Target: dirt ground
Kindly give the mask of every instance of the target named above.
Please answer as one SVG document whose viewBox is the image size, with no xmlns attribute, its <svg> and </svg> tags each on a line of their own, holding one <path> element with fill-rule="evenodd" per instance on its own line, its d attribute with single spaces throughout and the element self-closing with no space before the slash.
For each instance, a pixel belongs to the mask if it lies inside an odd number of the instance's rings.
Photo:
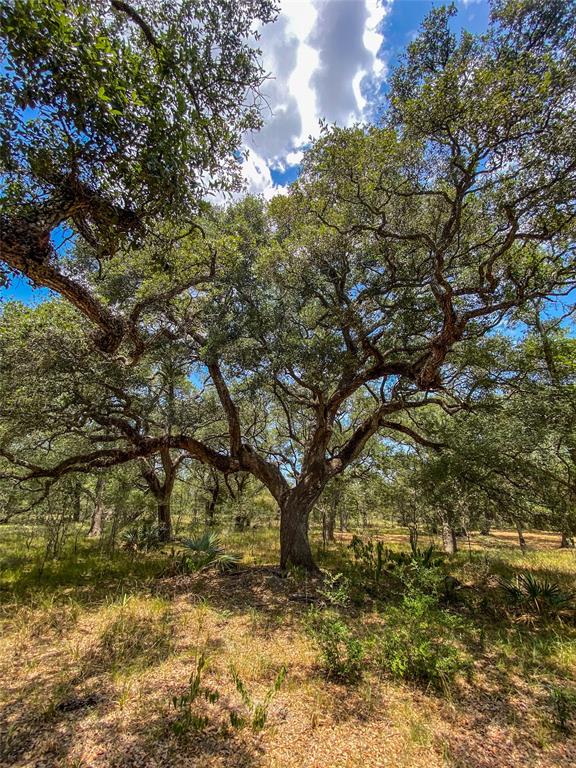
<svg viewBox="0 0 576 768">
<path fill-rule="evenodd" d="M 368 768 L 572 768 L 576 763 L 576 742 L 573 735 L 559 734 L 550 724 L 545 684 L 552 669 L 565 679 L 576 680 L 574 635 L 557 630 L 557 637 L 541 636 L 544 662 L 525 668 L 525 658 L 538 653 L 538 636 L 526 653 L 506 635 L 516 628 L 504 628 L 478 654 L 470 681 L 463 679 L 448 697 L 368 671 L 356 686 L 330 682 L 319 667 L 317 650 L 303 627 L 316 584 L 282 577 L 271 567 L 249 567 L 238 572 L 126 582 L 121 589 L 95 600 L 80 600 L 75 586 L 58 591 L 58 600 L 5 606 L 0 649 L 0 766 L 9 768 Z M 202 732 L 178 736 L 170 729 L 177 713 L 171 699 L 184 692 L 200 651 L 210 657 L 204 683 L 219 693 L 219 701 L 200 705 L 209 722 Z M 272 701 L 264 731 L 231 728 L 229 714 L 243 707 L 229 670 L 233 664 L 254 698 L 263 698 L 282 664 L 288 669 L 286 681 Z M 558 551 L 558 537 L 548 533 L 526 533 L 534 567 L 538 568 L 542 551 L 549 558 L 575 557 Z M 517 547 L 515 533 L 501 531 L 471 542 L 471 547 L 505 557 L 508 548 Z M 382 620 L 376 611 L 350 609 L 349 619 L 365 632 Z M 111 625 L 123 631 L 128 656 L 118 656 L 118 647 L 106 643 Z M 159 628 L 152 645 L 136 644 L 138 633 L 151 626 Z M 405 544 L 405 535 L 387 534 L 387 543 Z"/>
</svg>

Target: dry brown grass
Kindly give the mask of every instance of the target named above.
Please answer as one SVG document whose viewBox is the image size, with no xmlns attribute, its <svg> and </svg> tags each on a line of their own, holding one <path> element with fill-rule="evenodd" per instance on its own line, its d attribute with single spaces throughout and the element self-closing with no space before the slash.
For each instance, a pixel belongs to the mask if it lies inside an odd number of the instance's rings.
<svg viewBox="0 0 576 768">
<path fill-rule="evenodd" d="M 441 698 L 368 672 L 357 686 L 346 687 L 326 680 L 319 669 L 316 651 L 303 628 L 307 606 L 299 599 L 315 585 L 278 577 L 272 568 L 254 567 L 231 574 L 209 574 L 155 580 L 128 598 L 79 605 L 75 603 L 15 607 L 0 641 L 0 766 L 19 768 L 356 768 L 567 768 L 576 764 L 576 744 L 569 738 L 557 738 L 545 721 L 539 680 L 502 665 L 502 654 L 486 652 L 478 659 L 473 684 L 463 683 L 451 699 Z M 169 728 L 175 716 L 170 699 L 183 691 L 201 650 L 211 658 L 205 683 L 221 693 L 218 703 L 204 705 L 211 721 L 205 732 L 178 739 Z M 288 667 L 287 681 L 271 704 L 268 727 L 260 734 L 229 728 L 229 711 L 238 705 L 238 696 L 228 670 L 231 662 L 255 694 L 265 693 L 282 663 Z M 567 675 L 576 673 L 574 646 L 559 645 L 553 660 Z M 545 534 L 527 535 L 529 545 L 550 553 L 557 543 Z M 381 621 L 379 615 L 358 613 L 354 620 L 371 626 Z M 498 534 L 499 547 L 507 547 L 508 534 Z M 400 544 L 405 540 L 393 533 L 386 540 Z"/>
<path fill-rule="evenodd" d="M 488 549 L 509 548 L 514 550 L 518 549 L 518 534 L 514 531 L 493 529 L 487 537 L 474 533 L 470 538 L 470 546 L 472 550 L 479 551 Z M 558 550 L 560 542 L 560 534 L 540 531 L 525 531 L 524 535 L 528 548 L 536 550 Z M 372 530 L 368 529 L 368 534 L 372 534 L 373 538 L 382 540 L 389 546 L 399 546 L 404 547 L 409 544 L 409 537 L 405 531 L 397 532 L 380 531 L 377 527 Z M 441 542 L 439 536 L 430 536 L 423 534 L 420 538 L 420 544 L 426 546 L 431 543 L 441 547 Z M 339 532 L 335 534 L 337 542 L 347 544 L 351 541 L 353 534 L 348 532 Z M 468 545 L 468 539 L 462 539 L 459 546 L 466 549 Z"/>
</svg>

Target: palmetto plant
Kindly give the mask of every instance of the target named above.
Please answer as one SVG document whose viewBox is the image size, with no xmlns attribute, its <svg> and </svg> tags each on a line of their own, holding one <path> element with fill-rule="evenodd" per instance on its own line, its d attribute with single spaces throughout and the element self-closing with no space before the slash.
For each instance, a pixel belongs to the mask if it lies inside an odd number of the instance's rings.
<svg viewBox="0 0 576 768">
<path fill-rule="evenodd" d="M 558 615 L 576 607 L 575 601 L 576 597 L 575 593 L 563 590 L 559 583 L 545 578 L 540 578 L 530 572 L 526 572 L 517 575 L 514 579 L 499 578 L 499 585 L 510 603 L 537 615 Z"/>
<path fill-rule="evenodd" d="M 236 555 L 226 552 L 221 543 L 220 537 L 214 532 L 208 531 L 200 536 L 193 538 L 179 540 L 179 544 L 183 549 L 179 557 L 179 567 L 182 572 L 196 572 L 215 567 L 222 571 L 233 569 L 237 564 L 239 559 Z"/>
</svg>

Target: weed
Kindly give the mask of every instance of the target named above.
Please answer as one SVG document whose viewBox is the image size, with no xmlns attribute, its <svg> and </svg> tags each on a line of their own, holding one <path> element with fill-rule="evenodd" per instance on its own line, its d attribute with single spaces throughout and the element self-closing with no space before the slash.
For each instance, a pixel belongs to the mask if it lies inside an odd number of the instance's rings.
<svg viewBox="0 0 576 768">
<path fill-rule="evenodd" d="M 89 661 L 92 668 L 101 665 L 111 668 L 138 666 L 149 666 L 163 660 L 171 653 L 173 646 L 173 624 L 170 609 L 160 598 L 148 599 L 139 599 L 132 597 L 124 597 L 119 605 L 112 608 L 114 616 L 102 634 L 98 646 L 91 655 Z"/>
<path fill-rule="evenodd" d="M 288 671 L 284 665 L 280 668 L 272 685 L 262 700 L 255 700 L 248 691 L 244 682 L 235 668 L 231 665 L 230 672 L 247 714 L 242 715 L 235 711 L 230 712 L 230 722 L 234 728 L 241 728 L 249 724 L 254 732 L 263 730 L 267 722 L 270 703 L 281 687 Z"/>
<path fill-rule="evenodd" d="M 197 713 L 198 702 L 202 699 L 210 703 L 216 703 L 220 697 L 219 692 L 202 684 L 202 678 L 208 664 L 205 654 L 201 653 L 197 658 L 195 671 L 190 676 L 187 690 L 179 696 L 173 696 L 172 701 L 173 707 L 178 713 L 175 721 L 171 724 L 171 728 L 175 735 L 181 737 L 191 732 L 201 732 L 208 724 L 209 720 L 208 715 Z"/>
<path fill-rule="evenodd" d="M 356 585 L 360 582 L 365 591 L 376 596 L 380 592 L 384 579 L 389 550 L 386 549 L 381 541 L 374 543 L 371 539 L 366 542 L 354 535 L 348 548 L 352 551 L 353 561 L 351 572 L 351 577 Z"/>
<path fill-rule="evenodd" d="M 350 590 L 351 586 L 350 579 L 342 573 L 333 574 L 326 570 L 322 572 L 323 576 L 323 587 L 317 591 L 324 598 L 329 605 L 344 607 L 350 603 Z"/>
<path fill-rule="evenodd" d="M 40 637 L 50 633 L 61 637 L 71 630 L 77 623 L 80 613 L 80 606 L 75 600 L 69 597 L 62 598 L 50 593 L 40 593 L 33 601 L 31 606 L 24 606 L 15 617 L 15 627 L 31 637 Z"/>
<path fill-rule="evenodd" d="M 432 545 L 423 550 L 415 547 L 409 552 L 396 552 L 385 547 L 381 541 L 374 542 L 370 539 L 366 542 L 354 535 L 349 546 L 353 559 L 349 572 L 351 582 L 357 589 L 375 597 L 382 597 L 385 592 L 402 592 L 408 588 L 416 588 L 420 590 L 437 594 L 442 593 L 445 575 L 441 567 L 443 560 Z"/>
<path fill-rule="evenodd" d="M 134 525 L 125 530 L 121 535 L 122 545 L 124 549 L 136 552 L 149 552 L 162 546 L 159 536 L 158 525 L 149 521 L 145 521 L 137 525 Z"/>
<path fill-rule="evenodd" d="M 552 719 L 555 727 L 564 732 L 568 732 L 571 730 L 570 725 L 571 721 L 576 717 L 576 692 L 560 686 L 549 686 L 549 702 L 552 715 Z"/>
<path fill-rule="evenodd" d="M 290 564 L 288 570 L 288 576 L 297 586 L 301 587 L 306 585 L 308 581 L 309 575 L 306 569 L 302 566 L 298 565 Z"/>
</svg>

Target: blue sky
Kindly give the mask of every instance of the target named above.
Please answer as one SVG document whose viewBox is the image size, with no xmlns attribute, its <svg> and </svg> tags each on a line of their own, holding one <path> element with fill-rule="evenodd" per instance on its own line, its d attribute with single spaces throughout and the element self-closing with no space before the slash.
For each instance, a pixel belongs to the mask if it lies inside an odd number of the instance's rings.
<svg viewBox="0 0 576 768">
<path fill-rule="evenodd" d="M 247 191 L 269 197 L 282 192 L 284 187 L 297 177 L 302 152 L 311 137 L 318 135 L 319 119 L 344 125 L 370 120 L 373 108 L 385 90 L 388 75 L 406 46 L 416 34 L 423 19 L 433 7 L 442 4 L 436 0 L 281 0 L 281 12 L 276 22 L 263 29 L 259 45 L 263 53 L 265 68 L 272 74 L 262 90 L 268 104 L 264 114 L 264 125 L 261 131 L 245 138 L 249 155 L 244 167 Z M 489 9 L 487 0 L 457 0 L 458 13 L 453 26 L 479 33 L 486 28 Z M 25 280 L 16 278 L 8 289 L 0 289 L 0 301 L 12 298 L 35 304 L 48 294 L 44 289 L 33 289 Z"/>
</svg>

